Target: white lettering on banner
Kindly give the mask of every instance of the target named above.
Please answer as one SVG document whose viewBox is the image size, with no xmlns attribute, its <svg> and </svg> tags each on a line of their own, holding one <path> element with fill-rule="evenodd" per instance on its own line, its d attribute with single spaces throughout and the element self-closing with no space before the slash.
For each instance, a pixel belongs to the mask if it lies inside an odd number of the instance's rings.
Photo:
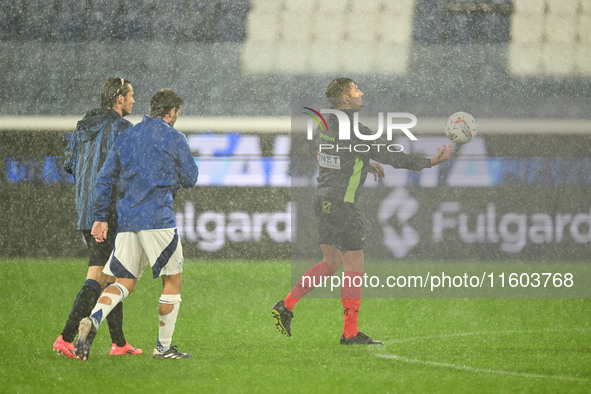
<svg viewBox="0 0 591 394">
<path fill-rule="evenodd" d="M 265 157 L 261 157 L 261 150 L 258 135 L 245 135 L 238 133 L 217 134 L 213 133 L 203 133 L 199 134 L 191 134 L 187 138 L 191 150 L 194 154 L 200 168 L 198 185 L 251 186 L 290 186 L 289 167 L 289 160 L 281 159 L 289 154 L 291 141 L 289 136 L 276 136 L 273 148 L 273 157 Z M 275 161 L 274 157 L 281 158 Z"/>
<path fill-rule="evenodd" d="M 506 252 L 515 253 L 521 251 L 527 242 L 527 218 L 525 214 L 507 213 L 501 217 L 499 225 L 499 233 L 501 236 L 503 242 L 500 242 L 501 250 Z"/>
<path fill-rule="evenodd" d="M 190 134 L 187 139 L 200 168 L 199 185 L 206 186 L 283 186 L 288 187 L 292 185 L 289 173 L 289 159 L 291 140 L 289 136 L 281 135 L 275 137 L 273 148 L 273 157 L 260 157 L 261 151 L 258 137 L 253 135 L 243 135 L 239 133 L 218 134 L 214 133 Z M 436 187 L 443 183 L 449 186 L 492 187 L 495 183 L 493 172 L 495 162 L 477 159 L 473 157 L 487 157 L 486 147 L 483 139 L 475 139 L 469 144 L 462 146 L 457 156 L 442 166 L 436 166 L 417 172 L 385 166 L 385 176 L 383 185 L 391 187 L 405 186 L 418 181 L 422 187 Z M 428 157 L 433 156 L 435 148 L 450 141 L 445 137 L 423 136 L 420 141 L 412 142 L 404 136 L 398 136 L 392 144 L 374 143 L 348 145 L 340 143 L 323 143 L 318 146 L 319 152 L 330 154 L 346 152 L 364 153 L 370 151 L 396 153 L 401 152 L 422 154 Z M 440 170 L 449 165 L 445 178 L 440 175 Z M 378 187 L 378 183 L 366 182 L 367 187 Z"/>
<path fill-rule="evenodd" d="M 276 136 L 275 139 L 273 149 L 273 156 L 280 159 L 278 160 L 271 160 L 270 182 L 268 186 L 284 186 L 289 187 L 291 186 L 290 167 L 290 160 L 286 159 L 290 156 L 291 140 L 291 136 Z"/>
<path fill-rule="evenodd" d="M 500 251 L 511 254 L 520 252 L 529 244 L 539 244 L 562 243 L 569 235 L 571 240 L 580 244 L 591 243 L 591 209 L 587 212 L 572 214 L 550 214 L 538 212 L 530 214 L 514 212 L 509 212 L 499 215 L 495 203 L 488 203 L 484 212 L 468 213 L 463 211 L 459 201 L 445 201 L 440 203 L 436 210 L 432 215 L 432 242 L 437 243 L 443 242 L 446 234 L 461 243 L 483 243 L 498 244 Z M 382 230 L 384 246 L 397 258 L 405 257 L 420 243 L 420 234 L 408 223 L 419 210 L 419 203 L 403 188 L 395 188 L 380 204 L 377 214 Z"/>
<path fill-rule="evenodd" d="M 452 157 L 447 163 L 422 170 L 418 172 L 384 165 L 385 176 L 382 184 L 367 181 L 364 187 L 405 187 L 418 183 L 422 187 L 431 188 L 444 185 L 458 187 L 491 187 L 495 186 L 494 168 L 498 166 L 500 161 L 489 158 L 485 144 L 483 139 L 474 139 L 473 141 L 460 147 L 455 147 Z M 420 140 L 412 143 L 405 137 L 395 138 L 395 143 L 386 147 L 399 146 L 398 151 L 408 153 L 418 153 L 430 158 L 436 153 L 436 148 L 449 143 L 448 137 L 422 136 Z M 376 144 L 372 144 L 372 149 L 379 150 Z M 390 148 L 386 150 L 393 152 Z"/>
<path fill-rule="evenodd" d="M 432 217 L 432 238 L 434 242 L 443 242 L 444 232 L 455 232 L 463 243 L 481 243 L 485 242 L 498 243 L 502 252 L 513 253 L 518 253 L 527 245 L 528 241 L 535 244 L 563 242 L 567 232 L 574 242 L 583 244 L 591 242 L 591 209 L 589 213 L 565 214 L 558 214 L 534 213 L 530 215 L 523 213 L 508 212 L 498 217 L 494 203 L 488 204 L 485 212 L 470 215 L 461 211 L 461 206 L 459 202 L 454 201 L 450 202 L 442 202 Z"/>
<path fill-rule="evenodd" d="M 291 223 L 292 207 L 291 202 L 287 204 L 285 211 L 262 213 L 249 213 L 241 211 L 229 212 L 230 213 L 209 211 L 203 212 L 196 217 L 194 205 L 192 201 L 185 201 L 184 212 L 176 211 L 176 222 L 179 235 L 184 242 L 196 243 L 200 250 L 211 252 L 219 251 L 229 242 L 261 242 L 265 233 L 273 242 L 279 243 L 291 241 L 292 231 L 296 232 Z M 295 206 L 293 211 L 295 215 Z"/>
</svg>

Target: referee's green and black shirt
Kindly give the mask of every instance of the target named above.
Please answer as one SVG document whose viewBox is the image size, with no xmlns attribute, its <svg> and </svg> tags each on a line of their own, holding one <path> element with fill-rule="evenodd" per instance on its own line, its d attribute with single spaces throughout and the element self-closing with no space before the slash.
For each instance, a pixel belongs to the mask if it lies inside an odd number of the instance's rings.
<svg viewBox="0 0 591 394">
<path fill-rule="evenodd" d="M 358 139 L 353 130 L 353 110 L 342 110 L 348 115 L 351 127 L 351 139 L 346 141 L 339 141 L 339 123 L 336 115 L 330 114 L 326 116 L 327 130 L 317 129 L 315 137 L 319 166 L 319 175 L 317 179 L 316 195 L 325 197 L 331 200 L 354 204 L 358 201 L 360 191 L 365 181 L 370 168 L 370 159 L 380 163 L 398 168 L 417 170 L 430 167 L 430 160 L 418 154 L 407 154 L 400 152 L 389 152 L 385 149 L 371 149 L 367 152 L 355 152 L 352 146 L 360 144 L 389 144 L 384 138 L 373 141 L 365 141 Z M 359 123 L 359 130 L 361 134 L 368 135 L 375 134 L 369 128 Z M 322 152 L 319 146 L 323 144 Z"/>
</svg>

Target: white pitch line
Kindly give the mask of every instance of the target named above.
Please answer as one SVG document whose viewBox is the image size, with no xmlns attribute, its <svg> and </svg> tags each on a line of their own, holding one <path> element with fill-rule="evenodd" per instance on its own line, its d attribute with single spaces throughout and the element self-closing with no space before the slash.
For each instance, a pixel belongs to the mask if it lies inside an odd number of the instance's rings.
<svg viewBox="0 0 591 394">
<path fill-rule="evenodd" d="M 424 360 L 413 358 L 404 357 L 399 355 L 387 353 L 376 353 L 375 356 L 379 358 L 389 359 L 409 363 L 435 367 L 446 368 L 475 373 L 481 373 L 529 378 L 535 378 L 552 379 L 584 382 L 589 379 L 560 375 L 549 375 L 519 372 L 486 368 L 479 368 L 436 361 Z M 403 338 L 391 341 L 388 343 L 395 343 L 412 342 L 437 339 L 458 337 L 477 336 L 510 335 L 528 333 L 553 332 L 578 331 L 584 332 L 590 330 L 583 328 L 561 329 L 558 328 L 554 329 L 518 330 L 478 332 L 471 332 L 435 335 L 428 336 Z"/>
<path fill-rule="evenodd" d="M 459 337 L 478 336 L 494 336 L 503 335 L 526 334 L 534 334 L 542 332 L 552 333 L 553 332 L 574 332 L 572 331 L 586 332 L 591 331 L 591 328 L 548 328 L 547 329 L 521 330 L 488 331 L 465 332 L 446 334 L 440 334 L 425 336 L 420 336 L 395 339 L 387 342 L 392 343 L 399 343 L 423 341 L 437 339 L 442 339 Z"/>
<path fill-rule="evenodd" d="M 483 373 L 497 375 L 502 375 L 529 378 L 536 378 L 553 379 L 575 381 L 587 381 L 587 379 L 569 376 L 557 375 L 550 375 L 527 373 L 523 373 L 512 371 L 489 369 L 491 368 L 476 368 L 468 366 L 441 362 L 415 359 L 404 357 L 398 355 L 386 353 L 387 354 L 376 354 L 376 357 L 381 358 L 394 360 L 402 362 L 437 367 L 446 368 L 475 373 Z"/>
</svg>

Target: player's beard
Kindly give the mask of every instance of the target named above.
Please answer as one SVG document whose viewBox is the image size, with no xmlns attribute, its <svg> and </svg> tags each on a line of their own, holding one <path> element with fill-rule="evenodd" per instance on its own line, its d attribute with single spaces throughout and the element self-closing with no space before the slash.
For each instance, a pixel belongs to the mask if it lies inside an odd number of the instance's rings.
<svg viewBox="0 0 591 394">
<path fill-rule="evenodd" d="M 132 108 L 132 106 L 129 106 L 129 108 L 126 107 L 125 102 L 124 105 L 122 107 L 122 116 L 124 117 L 130 114 L 131 114 Z"/>
</svg>

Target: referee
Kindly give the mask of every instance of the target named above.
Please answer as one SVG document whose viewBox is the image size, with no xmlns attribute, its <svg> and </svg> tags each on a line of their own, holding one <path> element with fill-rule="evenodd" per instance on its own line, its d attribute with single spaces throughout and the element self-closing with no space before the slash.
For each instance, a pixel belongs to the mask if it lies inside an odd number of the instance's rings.
<svg viewBox="0 0 591 394">
<path fill-rule="evenodd" d="M 391 153 L 384 149 L 360 153 L 350 149 L 339 148 L 339 123 L 336 115 L 331 114 L 326 117 L 327 131 L 316 133 L 316 146 L 323 144 L 322 154 L 318 154 L 319 172 L 314 200 L 314 210 L 317 218 L 320 248 L 323 254 L 323 260 L 307 270 L 288 295 L 273 306 L 272 311 L 278 330 L 287 336 L 291 336 L 291 322 L 295 305 L 302 297 L 313 289 L 310 283 L 320 283 L 325 277 L 330 276 L 344 266 L 344 270 L 341 293 L 344 317 L 344 324 L 340 342 L 344 345 L 380 345 L 384 342 L 375 340 L 358 329 L 358 315 L 361 299 L 362 287 L 354 285 L 362 283 L 364 268 L 364 255 L 365 227 L 358 204 L 360 193 L 368 173 L 372 173 L 376 179 L 381 181 L 384 175 L 383 168 L 379 163 L 417 171 L 447 161 L 451 153 L 451 145 L 438 148 L 438 153 L 429 159 L 417 154 Z M 330 82 L 326 90 L 326 97 L 334 109 L 340 110 L 348 116 L 350 127 L 354 127 L 354 114 L 363 108 L 362 92 L 350 78 L 337 78 Z M 348 147 L 358 144 L 369 143 L 359 139 L 351 128 L 351 140 L 346 142 Z M 359 123 L 359 131 L 366 136 L 374 134 L 370 129 Z M 388 143 L 384 138 L 372 142 L 383 146 Z M 326 140 L 335 142 L 331 149 L 326 149 Z M 303 277 L 308 278 L 304 284 Z"/>
</svg>

